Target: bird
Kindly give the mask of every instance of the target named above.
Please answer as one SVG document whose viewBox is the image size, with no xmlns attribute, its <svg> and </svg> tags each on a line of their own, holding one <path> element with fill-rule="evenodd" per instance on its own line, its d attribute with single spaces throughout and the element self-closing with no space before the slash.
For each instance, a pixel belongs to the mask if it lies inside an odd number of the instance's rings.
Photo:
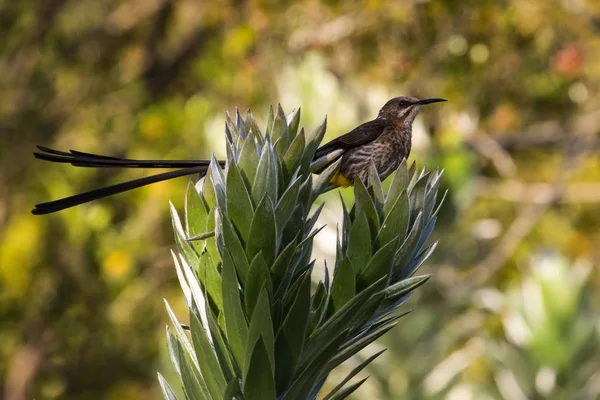
<svg viewBox="0 0 600 400">
<path fill-rule="evenodd" d="M 400 96 L 391 99 L 381 108 L 376 118 L 361 125 L 321 146 L 316 151 L 312 161 L 316 161 L 337 151 L 340 155 L 328 161 L 330 165 L 341 157 L 339 167 L 330 180 L 331 187 L 348 187 L 357 179 L 366 182 L 372 161 L 382 181 L 390 175 L 410 153 L 412 144 L 412 125 L 421 107 L 428 104 L 447 101 L 441 98 L 420 99 L 409 96 Z M 37 204 L 31 212 L 35 215 L 44 215 L 151 184 L 187 175 L 205 174 L 209 167 L 210 160 L 137 160 L 107 156 L 73 150 L 66 152 L 37 145 L 39 152 L 33 152 L 37 159 L 58 163 L 68 163 L 76 167 L 115 168 L 165 168 L 173 170 L 89 191 L 49 202 Z M 219 161 L 220 167 L 225 168 L 225 161 Z M 323 168 L 315 173 L 323 172 Z"/>
</svg>

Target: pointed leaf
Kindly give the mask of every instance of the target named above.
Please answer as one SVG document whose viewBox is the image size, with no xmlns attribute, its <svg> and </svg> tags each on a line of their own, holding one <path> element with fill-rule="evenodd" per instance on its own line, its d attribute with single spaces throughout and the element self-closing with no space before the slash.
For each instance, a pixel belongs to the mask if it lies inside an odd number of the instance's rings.
<svg viewBox="0 0 600 400">
<path fill-rule="evenodd" d="M 265 135 L 267 139 L 271 139 L 272 135 L 272 131 L 273 123 L 275 116 L 275 115 L 272 104 L 271 106 L 270 104 L 267 122 Z M 275 141 L 271 140 L 269 141 L 273 142 Z"/>
<path fill-rule="evenodd" d="M 269 141 L 267 141 L 260 158 L 255 179 L 252 186 L 251 195 L 254 204 L 257 205 L 260 200 L 266 195 L 270 198 L 272 202 L 277 201 L 277 190 L 278 186 L 277 181 L 277 172 L 275 169 L 276 162 L 273 157 L 273 154 L 269 146 Z"/>
<path fill-rule="evenodd" d="M 437 242 L 435 242 L 422 252 L 402 271 L 401 278 L 411 277 L 416 271 L 429 257 L 433 252 L 437 246 Z"/>
<path fill-rule="evenodd" d="M 307 173 L 312 162 L 316 151 L 324 137 L 327 127 L 327 118 L 325 118 L 310 135 L 307 139 L 307 144 L 303 155 L 302 162 L 302 169 L 303 173 Z"/>
<path fill-rule="evenodd" d="M 266 289 L 263 289 L 260 294 L 253 314 L 251 319 L 246 347 L 246 362 L 248 363 L 244 371 L 244 376 L 247 376 L 252 353 L 258 340 L 262 338 L 268 357 L 271 371 L 274 371 L 275 365 L 275 342 L 270 308 L 269 299 L 269 295 Z"/>
<path fill-rule="evenodd" d="M 346 398 L 349 396 L 361 386 L 368 378 L 368 377 L 365 378 L 347 387 L 331 398 L 331 400 L 341 400 Z"/>
<path fill-rule="evenodd" d="M 288 361 L 293 367 L 296 363 L 302 351 L 304 343 L 310 308 L 310 274 L 306 273 L 302 280 L 293 303 L 282 325 L 282 333 L 285 337 L 290 349 L 290 357 Z"/>
<path fill-rule="evenodd" d="M 237 166 L 233 163 L 228 167 L 227 176 L 227 212 L 229 217 L 237 228 L 241 235 L 241 239 L 245 242 L 247 240 L 253 213 L 252 201 L 247 190 L 241 174 Z"/>
<path fill-rule="evenodd" d="M 250 316 L 253 315 L 254 309 L 259 297 L 260 292 L 265 287 L 271 296 L 273 291 L 272 286 L 269 269 L 265 261 L 261 251 L 260 251 L 254 258 L 250 266 L 247 279 L 244 288 L 244 300 L 246 312 L 246 315 Z"/>
<path fill-rule="evenodd" d="M 247 112 L 246 122 L 246 126 L 249 131 L 254 137 L 257 141 L 261 148 L 264 144 L 264 139 L 261 131 L 257 124 L 255 119 L 251 111 L 249 109 Z"/>
<path fill-rule="evenodd" d="M 356 292 L 355 268 L 349 258 L 345 257 L 340 263 L 335 270 L 335 274 L 331 291 L 331 296 L 335 310 L 338 310 L 354 296 Z"/>
<path fill-rule="evenodd" d="M 283 194 L 279 200 L 277 204 L 275 212 L 276 218 L 276 224 L 279 231 L 283 231 L 288 221 L 291 216 L 298 199 L 299 192 L 301 183 L 301 178 L 297 178 L 287 189 Z"/>
<path fill-rule="evenodd" d="M 226 389 L 225 393 L 223 397 L 223 400 L 239 400 L 243 394 L 241 389 L 239 380 L 237 377 L 233 377 L 229 382 Z"/>
<path fill-rule="evenodd" d="M 198 367 L 198 361 L 192 345 L 176 317 L 174 313 L 165 298 L 164 300 L 167 311 L 172 323 L 174 328 L 177 333 L 178 337 L 178 342 L 181 342 L 187 354 L 191 357 L 195 367 Z"/>
<path fill-rule="evenodd" d="M 430 277 L 430 275 L 423 275 L 419 276 L 407 278 L 399 282 L 393 284 L 388 287 L 384 290 L 386 302 L 393 302 L 411 292 L 426 282 Z"/>
<path fill-rule="evenodd" d="M 222 398 L 227 384 L 224 376 L 221 370 L 219 362 L 204 328 L 199 320 L 194 313 L 190 312 L 190 324 L 192 339 L 196 353 L 201 361 L 199 364 L 201 373 L 212 398 L 218 399 Z"/>
<path fill-rule="evenodd" d="M 168 383 L 163 376 L 159 373 L 158 372 L 158 376 L 159 384 L 165 400 L 177 400 L 177 398 L 175 394 Z"/>
<path fill-rule="evenodd" d="M 277 243 L 275 219 L 275 215 L 272 202 L 268 196 L 264 196 L 257 207 L 251 223 L 249 236 L 246 246 L 246 253 L 252 260 L 261 250 L 268 267 L 273 264 L 277 249 Z"/>
<path fill-rule="evenodd" d="M 246 253 L 238 236 L 230 222 L 226 217 L 221 223 L 221 226 L 223 230 L 223 248 L 221 249 L 221 253 L 229 252 L 231 255 L 238 273 L 242 282 L 246 282 L 249 265 Z"/>
<path fill-rule="evenodd" d="M 291 113 L 286 116 L 286 119 L 288 126 L 290 136 L 292 139 L 296 136 L 298 131 L 301 113 L 301 109 L 299 107 L 298 109 L 294 109 Z"/>
<path fill-rule="evenodd" d="M 361 270 L 366 267 L 371 257 L 371 241 L 369 233 L 369 227 L 366 215 L 363 209 L 357 209 L 355 219 L 352 225 L 349 236 L 347 254 L 356 270 Z"/>
<path fill-rule="evenodd" d="M 368 222 L 371 234 L 371 237 L 375 238 L 380 227 L 379 215 L 376 208 L 372 198 L 370 196 L 366 188 L 361 180 L 357 180 L 354 184 L 355 202 L 355 206 L 357 213 L 361 210 L 363 210 Z"/>
<path fill-rule="evenodd" d="M 421 226 L 420 222 L 422 217 L 422 213 L 419 213 L 416 218 L 411 230 L 406 238 L 404 242 L 399 249 L 394 257 L 394 263 L 395 263 L 393 275 L 395 276 L 402 271 L 412 258 L 416 250 L 421 230 Z"/>
<path fill-rule="evenodd" d="M 234 263 L 229 252 L 226 251 L 223 258 L 222 280 L 223 300 L 223 313 L 228 340 L 231 350 L 236 361 L 239 366 L 245 365 L 245 351 L 248 332 L 248 326 L 244 314 L 240 300 L 240 296 L 239 287 L 235 270 Z"/>
<path fill-rule="evenodd" d="M 286 178 L 290 177 L 298 168 L 300 165 L 305 147 L 305 136 L 303 128 L 299 134 L 295 136 L 285 154 L 283 157 L 283 171 Z"/>
<path fill-rule="evenodd" d="M 389 212 L 389 208 L 391 208 L 398 198 L 402 192 L 406 190 L 408 183 L 408 174 L 406 162 L 405 158 L 401 163 L 399 167 L 394 174 L 391 185 L 390 185 L 386 199 L 386 202 L 384 206 L 384 213 L 386 216 Z"/>
<path fill-rule="evenodd" d="M 347 382 L 348 382 L 368 365 L 388 349 L 384 349 L 379 351 L 372 355 L 362 362 L 349 373 L 329 394 L 322 399 L 324 400 L 328 400 L 332 398 L 338 391 L 344 387 Z"/>
<path fill-rule="evenodd" d="M 270 365 L 268 354 L 263 341 L 262 336 L 257 342 L 253 350 L 251 359 L 249 363 L 248 374 L 244 381 L 243 394 L 245 400 L 276 400 L 275 384 L 273 376 L 273 372 Z"/>
<path fill-rule="evenodd" d="M 369 190 L 372 195 L 378 214 L 381 216 L 383 212 L 383 206 L 385 202 L 385 196 L 381 180 L 379 176 L 373 160 L 371 160 L 369 167 Z"/>
<path fill-rule="evenodd" d="M 215 221 L 216 213 L 216 206 L 213 206 L 209 211 L 207 221 L 206 232 L 215 232 L 215 235 L 205 240 L 206 244 L 206 250 L 210 256 L 210 257 L 215 263 L 219 261 L 220 257 L 219 252 L 216 241 L 216 219 Z"/>
<path fill-rule="evenodd" d="M 185 203 L 185 210 L 186 232 L 188 238 L 194 236 L 204 233 L 206 233 L 207 220 L 209 211 L 197 191 L 191 180 L 190 179 L 187 189 Z M 195 241 L 191 244 L 200 255 L 206 246 L 206 241 Z"/>
<path fill-rule="evenodd" d="M 181 371 L 181 377 L 183 385 L 183 388 L 187 398 L 191 400 L 203 400 L 211 397 L 210 396 L 206 384 L 196 367 L 190 364 L 188 354 L 181 348 L 181 344 L 178 340 L 177 345 L 178 347 L 179 363 Z"/>
<path fill-rule="evenodd" d="M 259 160 L 259 157 L 254 137 L 248 137 L 243 143 L 239 158 L 238 166 L 247 188 L 251 188 L 255 178 Z"/>
<path fill-rule="evenodd" d="M 383 277 L 389 277 L 393 263 L 393 256 L 397 246 L 396 241 L 398 240 L 392 240 L 381 248 L 370 260 L 366 266 L 360 272 L 357 279 L 359 288 L 365 287 Z"/>
<path fill-rule="evenodd" d="M 291 270 L 293 273 L 294 265 L 290 265 L 297 248 L 296 244 L 296 240 L 293 240 L 282 250 L 273 264 L 271 268 L 272 277 L 273 281 L 273 288 L 277 289 L 281 280 L 285 274 L 286 270 Z"/>
<path fill-rule="evenodd" d="M 399 237 L 402 242 L 405 238 L 408 226 L 410 213 L 410 207 L 409 198 L 406 192 L 403 191 L 393 205 L 386 215 L 383 223 L 380 229 L 377 240 L 378 244 L 382 246 L 388 243 L 395 238 Z"/>
<path fill-rule="evenodd" d="M 279 157 L 283 157 L 288 148 L 290 144 L 291 140 L 287 123 L 284 111 L 279 103 L 277 110 L 273 123 L 272 137 L 271 141 L 274 143 L 277 142 L 276 148 L 276 152 Z"/>
</svg>

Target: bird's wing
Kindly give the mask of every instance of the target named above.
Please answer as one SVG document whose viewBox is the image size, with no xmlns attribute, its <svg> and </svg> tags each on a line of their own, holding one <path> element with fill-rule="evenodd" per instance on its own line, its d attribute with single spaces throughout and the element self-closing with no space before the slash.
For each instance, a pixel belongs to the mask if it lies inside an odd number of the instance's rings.
<svg viewBox="0 0 600 400">
<path fill-rule="evenodd" d="M 349 149 L 369 143 L 378 138 L 384 131 L 388 124 L 389 123 L 382 119 L 375 119 L 360 125 L 351 131 L 333 140 L 318 148 L 315 154 L 314 159 L 322 157 L 335 150 L 342 149 Z"/>
</svg>

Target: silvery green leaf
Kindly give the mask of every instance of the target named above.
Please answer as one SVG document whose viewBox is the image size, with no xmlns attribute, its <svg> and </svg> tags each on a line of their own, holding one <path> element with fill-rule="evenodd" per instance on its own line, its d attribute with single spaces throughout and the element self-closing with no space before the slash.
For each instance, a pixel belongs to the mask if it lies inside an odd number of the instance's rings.
<svg viewBox="0 0 600 400">
<path fill-rule="evenodd" d="M 406 189 L 409 194 L 412 190 L 419 178 L 419 174 L 417 172 L 416 164 L 414 160 L 408 171 L 408 182 L 407 189 Z"/>
<path fill-rule="evenodd" d="M 426 282 L 430 277 L 430 275 L 422 275 L 404 279 L 389 286 L 384 290 L 386 302 L 393 302 L 411 292 Z"/>
<path fill-rule="evenodd" d="M 410 277 L 422 265 L 424 261 L 426 261 L 433 252 L 437 246 L 437 242 L 435 242 L 420 253 L 406 268 L 402 270 L 401 277 L 402 278 Z"/>
<path fill-rule="evenodd" d="M 273 264 L 271 268 L 271 272 L 273 280 L 274 289 L 278 288 L 280 282 L 283 277 L 287 271 L 291 270 L 293 271 L 294 267 L 291 263 L 293 257 L 296 251 L 296 239 L 294 239 L 281 251 Z"/>
<path fill-rule="evenodd" d="M 252 199 L 255 205 L 266 195 L 270 198 L 272 202 L 277 201 L 277 186 L 278 188 L 276 165 L 277 161 L 274 159 L 272 151 L 270 151 L 270 145 L 268 140 L 267 140 L 259 161 L 257 171 L 251 192 Z"/>
<path fill-rule="evenodd" d="M 362 318 L 361 313 L 362 310 L 369 307 L 371 303 L 379 301 L 378 298 L 383 298 L 383 294 L 377 293 L 385 287 L 386 283 L 384 279 L 381 280 L 364 289 L 363 291 L 358 293 L 329 318 L 324 324 L 319 327 L 312 333 L 311 338 L 307 345 L 306 350 L 302 353 L 301 360 L 301 367 L 305 368 L 317 357 L 321 350 L 327 347 L 341 337 L 345 338 L 347 331 L 356 328 L 352 322 L 358 318 Z"/>
<path fill-rule="evenodd" d="M 247 240 L 254 211 L 251 199 L 240 172 L 236 164 L 232 163 L 228 168 L 227 175 L 226 195 L 227 201 L 227 210 L 228 216 L 236 227 L 241 235 L 241 239 L 245 242 Z"/>
<path fill-rule="evenodd" d="M 442 206 L 443 205 L 448 193 L 448 190 L 445 190 L 441 200 L 439 202 L 437 206 L 431 215 L 431 217 L 429 218 L 433 219 L 437 217 Z"/>
<path fill-rule="evenodd" d="M 248 334 L 248 327 L 240 299 L 240 295 L 239 286 L 233 260 L 229 252 L 227 250 L 223 256 L 222 279 L 223 315 L 228 342 L 237 365 L 244 366 L 246 361 L 245 356 L 246 341 Z"/>
<path fill-rule="evenodd" d="M 275 115 L 272 104 L 269 108 L 269 110 L 266 128 L 265 136 L 268 140 L 272 138 L 272 130 L 273 124 L 275 117 Z M 272 143 L 275 140 L 271 140 Z"/>
<path fill-rule="evenodd" d="M 325 117 L 323 121 L 318 125 L 308 138 L 307 143 L 306 149 L 303 158 L 303 163 L 306 163 L 306 165 L 310 165 L 311 162 L 318 147 L 319 147 L 324 136 L 327 128 L 327 117 Z"/>
<path fill-rule="evenodd" d="M 261 252 L 259 252 L 251 262 L 244 288 L 244 303 L 247 316 L 252 316 L 261 291 L 262 289 L 266 289 L 268 293 L 272 296 L 273 290 L 269 268 L 267 265 Z"/>
<path fill-rule="evenodd" d="M 170 360 L 178 376 L 181 378 L 181 369 L 179 363 L 179 346 L 176 345 L 178 341 L 174 334 L 171 331 L 168 325 L 166 327 L 166 332 L 167 346 Z"/>
<path fill-rule="evenodd" d="M 189 400 L 202 400 L 210 398 L 210 395 L 206 383 L 196 367 L 190 364 L 189 359 L 189 355 L 181 349 L 181 342 L 177 341 L 176 345 L 179 349 L 178 353 L 179 357 L 179 363 L 181 371 L 181 376 L 184 392 Z"/>
<path fill-rule="evenodd" d="M 199 282 L 191 268 L 180 255 L 181 267 L 184 275 L 189 285 L 190 292 L 193 306 L 188 307 L 199 315 L 203 327 L 205 328 L 207 336 L 212 345 L 212 337 L 209 328 L 206 304 L 206 298 L 203 291 L 200 287 Z M 201 258 L 201 264 L 199 272 L 200 277 L 204 275 L 204 284 L 205 288 L 214 285 L 214 295 L 210 295 L 219 310 L 222 306 L 220 293 L 217 289 L 221 287 L 221 278 L 216 269 L 214 272 L 216 273 L 214 277 L 216 282 L 211 282 L 211 279 L 207 277 L 206 266 L 203 265 L 202 260 L 206 258 L 204 254 Z"/>
<path fill-rule="evenodd" d="M 299 168 L 305 146 L 305 139 L 304 130 L 302 129 L 299 134 L 295 136 L 285 154 L 283 157 L 283 173 L 286 178 L 291 177 L 298 168 Z"/>
<path fill-rule="evenodd" d="M 175 394 L 168 383 L 163 376 L 159 373 L 158 372 L 158 376 L 159 384 L 165 400 L 177 400 L 177 398 Z"/>
<path fill-rule="evenodd" d="M 252 134 L 257 141 L 261 148 L 264 144 L 264 139 L 261 131 L 257 124 L 255 119 L 251 111 L 249 110 L 248 109 L 246 120 L 246 127 L 248 131 Z"/>
<path fill-rule="evenodd" d="M 275 369 L 275 342 L 269 298 L 268 289 L 262 289 L 259 294 L 250 322 L 246 347 L 246 358 L 247 364 L 244 370 L 244 376 L 248 376 L 252 352 L 257 341 L 261 338 L 264 343 L 271 369 L 273 372 Z"/>
<path fill-rule="evenodd" d="M 219 208 L 224 211 L 226 210 L 226 201 L 225 182 L 223 171 L 220 166 L 219 162 L 218 162 L 215 157 L 212 153 L 211 160 L 209 165 L 210 173 L 212 181 L 214 187 L 214 191 Z"/>
<path fill-rule="evenodd" d="M 388 349 L 384 349 L 379 351 L 372 355 L 362 362 L 349 373 L 332 391 L 328 393 L 329 394 L 322 399 L 327 400 L 332 399 L 332 397 L 344 387 L 348 382 L 368 365 Z"/>
<path fill-rule="evenodd" d="M 428 221 L 425 219 L 429 216 L 425 214 L 424 205 L 426 188 L 428 183 L 429 173 L 427 173 L 418 180 L 410 192 L 411 204 L 411 216 L 416 216 L 417 212 L 421 211 L 423 213 L 423 217 L 420 222 L 423 224 Z"/>
<path fill-rule="evenodd" d="M 192 305 L 192 297 L 190 288 L 181 269 L 178 259 L 173 250 L 171 250 L 171 254 L 175 264 L 176 269 L 176 273 L 182 290 L 187 307 L 190 308 Z"/>
<path fill-rule="evenodd" d="M 178 340 L 182 343 L 186 353 L 190 356 L 192 360 L 195 367 L 198 368 L 199 366 L 196 354 L 188 338 L 168 303 L 166 299 L 164 299 L 165 306 L 174 328 L 178 336 Z"/>
<path fill-rule="evenodd" d="M 396 249 L 396 245 L 395 241 L 391 241 L 385 245 L 375 253 L 366 266 L 360 270 L 357 279 L 359 288 L 365 287 L 383 277 L 389 277 L 393 263 L 393 256 Z"/>
<path fill-rule="evenodd" d="M 369 192 L 372 196 L 375 205 L 380 218 L 383 213 L 383 206 L 385 202 L 385 196 L 381 180 L 378 174 L 373 160 L 371 160 L 369 167 Z"/>
<path fill-rule="evenodd" d="M 411 229 L 408 235 L 394 257 L 394 262 L 395 264 L 393 273 L 394 277 L 402 271 L 406 266 L 412 258 L 416 249 L 420 235 L 421 231 L 421 226 L 420 222 L 423 214 L 419 212 Z"/>
<path fill-rule="evenodd" d="M 379 215 L 374 202 L 363 183 L 360 179 L 354 182 L 355 205 L 356 211 L 362 210 L 367 218 L 372 238 L 375 238 L 380 227 Z"/>
<path fill-rule="evenodd" d="M 311 301 L 310 294 L 311 281 L 309 273 L 305 273 L 303 277 L 298 279 L 300 283 L 294 300 L 286 316 L 282 325 L 282 333 L 285 337 L 288 344 L 290 352 L 288 361 L 292 366 L 296 364 L 301 354 L 305 342 L 306 330 L 307 327 Z"/>
<path fill-rule="evenodd" d="M 276 223 L 277 227 L 280 232 L 284 229 L 291 216 L 298 199 L 299 189 L 300 191 L 301 178 L 297 178 L 294 182 L 291 183 L 287 189 L 283 194 L 279 200 L 275 209 Z"/>
<path fill-rule="evenodd" d="M 257 207 L 251 223 L 248 239 L 246 246 L 246 253 L 249 258 L 254 258 L 261 250 L 268 267 L 273 264 L 277 250 L 277 233 L 275 219 L 275 214 L 272 202 L 266 194 L 260 202 Z"/>
<path fill-rule="evenodd" d="M 186 234 L 187 238 L 193 237 L 200 234 L 206 233 L 206 227 L 208 215 L 208 210 L 201 197 L 196 190 L 191 180 L 190 179 L 187 189 L 184 208 L 185 210 Z M 191 244 L 199 254 L 204 250 L 206 245 L 205 241 L 195 241 Z"/>
<path fill-rule="evenodd" d="M 236 127 L 240 136 L 243 140 L 246 140 L 247 133 L 246 128 L 245 122 L 237 107 L 235 108 L 236 116 Z"/>
<path fill-rule="evenodd" d="M 223 231 L 223 243 L 222 256 L 226 253 L 230 253 L 237 271 L 243 283 L 247 279 L 247 275 L 249 267 L 248 259 L 244 247 L 241 242 L 230 221 L 227 218 L 223 219 L 221 224 Z M 254 255 L 251 256 L 253 259 Z"/>
<path fill-rule="evenodd" d="M 209 212 L 207 220 L 206 232 L 215 232 L 215 236 L 206 239 L 206 250 L 214 262 L 218 262 L 220 259 L 216 241 L 216 236 L 219 236 L 218 232 L 221 227 L 216 225 L 216 206 L 212 206 Z"/>
<path fill-rule="evenodd" d="M 225 393 L 223 397 L 223 400 L 239 400 L 243 395 L 239 380 L 240 379 L 236 377 L 232 377 L 227 386 Z"/>
<path fill-rule="evenodd" d="M 306 365 L 292 382 L 288 389 L 280 399 L 287 400 L 304 399 L 308 398 L 313 388 L 318 382 L 322 380 L 321 376 L 325 373 L 327 363 L 336 352 L 339 347 L 343 342 L 345 335 L 336 335 L 334 339 L 323 345 L 320 352 Z"/>
<path fill-rule="evenodd" d="M 368 378 L 369 377 L 367 377 L 345 388 L 332 397 L 331 396 L 331 400 L 342 400 L 348 397 L 349 396 L 359 388 Z"/>
<path fill-rule="evenodd" d="M 273 123 L 272 136 L 271 142 L 277 143 L 275 146 L 276 152 L 279 158 L 283 157 L 283 156 L 287 150 L 291 140 L 287 123 L 285 118 L 285 114 L 279 103 L 277 110 Z"/>
<path fill-rule="evenodd" d="M 408 183 L 408 173 L 406 163 L 406 158 L 401 163 L 399 167 L 393 175 L 392 182 L 390 186 L 386 197 L 386 201 L 384 205 L 384 214 L 387 215 L 390 209 L 396 201 L 402 192 L 406 191 Z"/>
<path fill-rule="evenodd" d="M 331 290 L 331 297 L 335 311 L 338 310 L 354 296 L 356 292 L 356 285 L 355 270 L 350 259 L 345 257 L 335 269 L 333 282 Z"/>
<path fill-rule="evenodd" d="M 238 166 L 239 168 L 247 188 L 251 188 L 253 183 L 255 179 L 259 158 L 257 147 L 255 141 L 253 137 L 248 137 L 244 142 L 240 154 Z"/>
<path fill-rule="evenodd" d="M 371 257 L 372 252 L 371 241 L 369 233 L 369 227 L 367 218 L 364 211 L 360 208 L 356 213 L 349 236 L 347 254 L 356 270 L 360 270 L 366 267 Z"/>
<path fill-rule="evenodd" d="M 293 111 L 286 116 L 286 121 L 288 125 L 289 133 L 291 138 L 295 137 L 298 131 L 300 120 L 301 112 L 301 108 L 296 108 L 298 109 L 291 110 Z"/>
<path fill-rule="evenodd" d="M 248 373 L 244 381 L 244 385 L 243 390 L 244 400 L 276 400 L 276 392 L 273 372 L 271 368 L 266 348 L 262 337 L 258 339 L 252 353 L 251 358 L 249 362 Z"/>
<path fill-rule="evenodd" d="M 382 336 L 397 325 L 398 321 L 376 331 L 371 332 L 363 336 L 359 336 L 352 339 L 343 344 L 338 352 L 332 357 L 327 366 L 326 370 L 330 371 L 351 357 Z"/>
<path fill-rule="evenodd" d="M 377 241 L 381 247 L 382 246 L 388 243 L 393 239 L 400 236 L 400 240 L 404 240 L 408 227 L 410 212 L 410 207 L 409 198 L 406 192 L 402 191 L 400 195 L 388 211 L 379 232 Z"/>
<path fill-rule="evenodd" d="M 201 361 L 199 365 L 201 374 L 206 384 L 208 390 L 211 396 L 218 399 L 222 398 L 227 384 L 224 376 L 221 370 L 219 362 L 213 348 L 212 342 L 206 334 L 208 326 L 203 326 L 194 313 L 190 312 L 190 323 L 192 339 L 196 353 Z"/>
</svg>

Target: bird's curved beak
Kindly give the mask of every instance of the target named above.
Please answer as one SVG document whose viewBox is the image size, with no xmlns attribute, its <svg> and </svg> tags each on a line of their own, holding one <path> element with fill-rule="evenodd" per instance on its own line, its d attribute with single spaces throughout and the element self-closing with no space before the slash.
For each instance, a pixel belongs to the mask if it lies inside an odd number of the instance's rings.
<svg viewBox="0 0 600 400">
<path fill-rule="evenodd" d="M 443 102 L 447 101 L 446 99 L 438 98 L 427 98 L 429 99 L 424 99 L 417 102 L 416 104 L 422 105 L 431 104 L 429 103 Z"/>
</svg>

